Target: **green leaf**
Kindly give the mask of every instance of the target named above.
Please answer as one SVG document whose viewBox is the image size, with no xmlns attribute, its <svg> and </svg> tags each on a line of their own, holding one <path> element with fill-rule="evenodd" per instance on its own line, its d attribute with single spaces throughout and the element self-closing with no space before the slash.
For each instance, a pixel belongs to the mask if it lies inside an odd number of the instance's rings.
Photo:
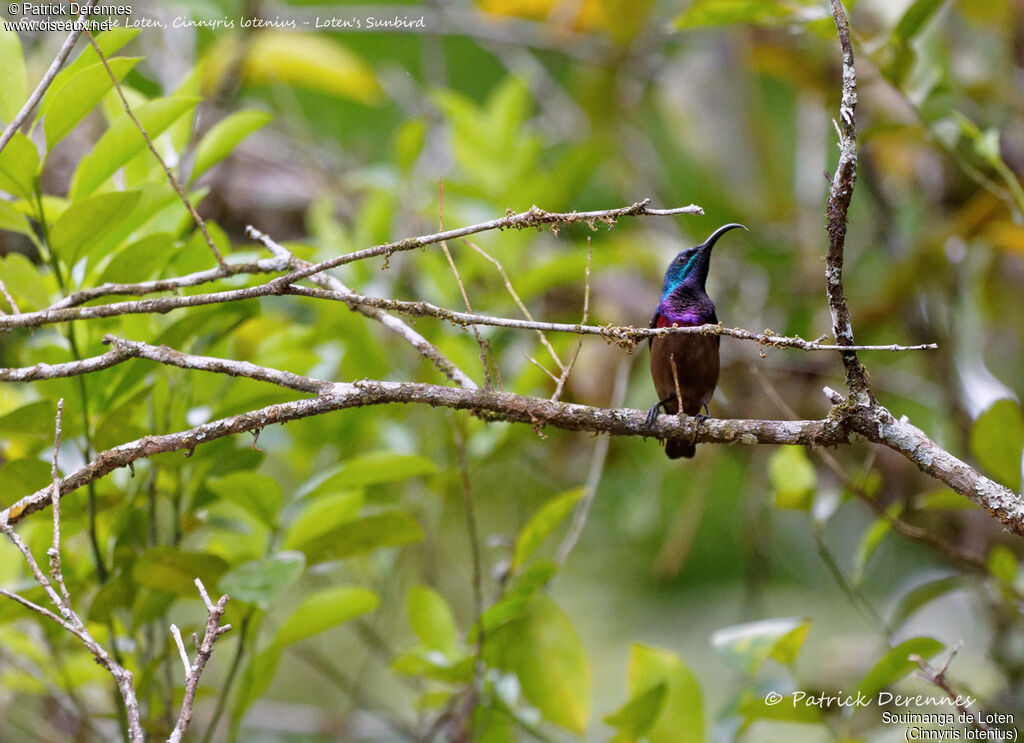
<svg viewBox="0 0 1024 743">
<path fill-rule="evenodd" d="M 303 509 L 288 528 L 283 543 L 284 549 L 300 549 L 311 541 L 328 533 L 340 526 L 355 519 L 364 503 L 363 492 L 359 490 L 316 497 L 305 502 Z"/>
<path fill-rule="evenodd" d="M 26 72 L 22 48 L 18 35 L 15 31 L 7 29 L 6 24 L 0 24 L 0 80 L 4 81 L 0 89 L 0 120 L 6 125 L 12 121 L 26 100 L 28 94 Z"/>
<path fill-rule="evenodd" d="M 241 564 L 223 575 L 219 583 L 219 590 L 234 599 L 254 604 L 265 611 L 269 609 L 280 594 L 302 575 L 305 565 L 305 556 L 300 552 L 281 552 L 270 557 Z"/>
<path fill-rule="evenodd" d="M 136 583 L 142 586 L 177 595 L 199 596 L 194 582 L 197 577 L 207 586 L 218 585 L 221 576 L 226 572 L 228 565 L 223 559 L 210 553 L 180 550 L 170 546 L 157 546 L 149 549 L 140 556 L 133 566 L 132 575 Z"/>
<path fill-rule="evenodd" d="M 265 474 L 248 471 L 230 473 L 225 476 L 208 480 L 206 484 L 208 488 L 220 497 L 240 506 L 266 526 L 274 528 L 283 497 L 281 487 L 275 479 Z"/>
<path fill-rule="evenodd" d="M 802 699 L 796 699 L 792 694 L 781 697 L 776 704 L 767 704 L 763 693 L 756 694 L 746 694 L 737 707 L 737 712 L 747 725 L 756 720 L 768 720 L 780 722 L 808 724 L 816 724 L 822 721 L 821 707 L 806 704 Z"/>
<path fill-rule="evenodd" d="M 75 74 L 64 87 L 57 91 L 44 120 L 44 130 L 49 151 L 99 104 L 108 91 L 114 86 L 105 66 L 101 63 L 96 63 Z M 141 58 L 118 57 L 109 60 L 109 68 L 119 83 Z"/>
<path fill-rule="evenodd" d="M 661 711 L 668 689 L 667 682 L 661 682 L 632 697 L 620 710 L 604 718 L 605 723 L 619 730 L 620 739 L 632 741 L 642 737 L 653 725 Z"/>
<path fill-rule="evenodd" d="M 10 231 L 30 236 L 34 238 L 35 235 L 25 216 L 17 210 L 8 202 L 0 199 L 0 230 Z"/>
<path fill-rule="evenodd" d="M 867 697 L 873 697 L 880 691 L 890 686 L 903 678 L 918 667 L 916 663 L 908 659 L 910 655 L 917 655 L 927 660 L 939 653 L 945 647 L 942 643 L 930 637 L 915 637 L 902 642 L 887 652 L 866 675 L 859 685 L 857 691 Z"/>
<path fill-rule="evenodd" d="M 128 283 L 149 280 L 167 264 L 167 257 L 174 243 L 173 237 L 165 232 L 159 232 L 142 238 L 130 244 L 115 254 L 97 279 L 97 285 L 108 282 L 119 283 Z"/>
<path fill-rule="evenodd" d="M 320 562 L 330 559 L 339 559 L 385 547 L 399 546 L 421 541 L 424 535 L 416 521 L 405 512 L 397 509 L 391 509 L 343 523 L 334 529 L 301 544 L 300 548 L 306 553 L 309 563 Z"/>
<path fill-rule="evenodd" d="M 710 26 L 721 26 L 738 24 L 777 25 L 787 23 L 808 22 L 820 19 L 826 14 L 823 9 L 803 7 L 794 2 L 783 2 L 779 0 L 694 0 L 687 10 L 678 16 L 673 23 L 679 30 Z"/>
<path fill-rule="evenodd" d="M 854 563 L 852 579 L 854 584 L 859 584 L 862 580 L 870 558 L 886 536 L 893 530 L 889 518 L 879 517 L 873 523 L 864 533 L 859 544 Z M 901 505 L 897 503 L 887 509 L 893 516 L 897 515 L 901 509 Z"/>
<path fill-rule="evenodd" d="M 406 607 L 412 629 L 426 648 L 439 651 L 448 657 L 455 652 L 457 631 L 453 614 L 448 604 L 442 596 L 435 591 L 425 586 L 414 586 L 407 592 Z"/>
<path fill-rule="evenodd" d="M 50 235 L 51 250 L 68 266 L 73 266 L 82 256 L 89 255 L 92 249 L 128 215 L 139 201 L 140 191 L 129 192 L 112 192 L 97 194 L 75 202 L 67 209 L 52 228 Z"/>
<path fill-rule="evenodd" d="M 0 260 L 0 276 L 17 303 L 18 309 L 24 312 L 31 310 L 42 309 L 50 304 L 50 293 L 46 291 L 46 287 L 38 268 L 27 258 L 19 253 L 9 253 Z"/>
<path fill-rule="evenodd" d="M 432 461 L 422 456 L 398 454 L 393 452 L 382 451 L 364 454 L 345 461 L 305 483 L 299 490 L 299 496 L 332 491 L 350 490 L 377 484 L 400 481 L 413 477 L 437 473 L 437 469 Z"/>
<path fill-rule="evenodd" d="M 629 687 L 635 700 L 640 691 L 661 684 L 667 685 L 667 693 L 659 712 L 646 732 L 648 743 L 702 743 L 705 739 L 705 727 L 701 688 L 692 670 L 676 655 L 668 651 L 635 643 L 631 648 L 629 667 Z"/>
<path fill-rule="evenodd" d="M 914 613 L 927 604 L 945 594 L 965 587 L 965 581 L 963 577 L 958 575 L 951 575 L 922 583 L 904 593 L 898 600 L 891 613 L 888 624 L 895 629 Z"/>
<path fill-rule="evenodd" d="M 1005 545 L 996 545 L 990 550 L 987 561 L 987 567 L 990 574 L 1008 585 L 1014 585 L 1018 571 L 1019 565 L 1016 555 Z"/>
<path fill-rule="evenodd" d="M 76 59 L 58 73 L 41 101 L 36 113 L 36 121 L 42 118 L 47 112 L 57 94 L 73 77 L 86 68 L 101 62 L 93 46 L 89 44 L 84 46 L 83 50 Z M 139 33 L 139 29 L 116 28 L 101 34 L 95 37 L 97 45 L 108 60 L 120 49 Z"/>
<path fill-rule="evenodd" d="M 39 155 L 35 145 L 24 134 L 16 133 L 0 153 L 0 188 L 14 196 L 30 201 L 34 198 L 36 176 L 39 170 Z"/>
<path fill-rule="evenodd" d="M 755 675 L 765 661 L 771 658 L 783 664 L 791 664 L 796 658 L 810 628 L 810 620 L 803 618 L 775 618 L 737 625 L 717 631 L 712 638 L 712 646 L 726 661 L 749 675 Z"/>
<path fill-rule="evenodd" d="M 544 594 L 535 594 L 518 617 L 506 623 L 486 637 L 485 652 L 490 665 L 515 673 L 519 680 L 523 694 L 550 722 L 577 733 L 584 732 L 588 719 L 591 688 L 591 670 L 581 641 L 570 619 L 558 605 Z"/>
<path fill-rule="evenodd" d="M 232 114 L 220 121 L 204 135 L 197 146 L 194 165 L 189 181 L 192 182 L 214 165 L 225 159 L 248 135 L 261 128 L 271 121 L 273 116 L 267 112 L 257 111 L 241 111 Z"/>
<path fill-rule="evenodd" d="M 53 418 L 56 410 L 56 403 L 49 400 L 39 400 L 21 406 L 0 416 L 0 434 L 27 436 L 34 436 L 53 437 L 53 421 L 46 418 Z"/>
<path fill-rule="evenodd" d="M 450 658 L 437 651 L 429 650 L 425 648 L 415 648 L 398 654 L 388 667 L 392 672 L 407 676 L 429 679 L 451 684 L 459 684 L 472 683 L 475 659 L 470 655 Z"/>
<path fill-rule="evenodd" d="M 526 560 L 530 558 L 543 542 L 559 525 L 585 493 L 585 489 L 581 487 L 566 492 L 555 497 L 540 508 L 529 520 L 520 532 L 517 540 L 512 567 L 513 572 L 518 572 Z"/>
<path fill-rule="evenodd" d="M 264 694 L 274 677 L 281 658 L 281 648 L 272 646 L 252 657 L 242 675 L 237 697 L 233 706 L 232 716 L 234 725 L 236 720 L 240 722 L 244 712 L 251 704 Z"/>
<path fill-rule="evenodd" d="M 970 435 L 970 446 L 972 452 L 982 466 L 987 470 L 999 481 L 1011 489 L 1020 492 L 1021 485 L 1022 449 L 1024 449 L 1024 416 L 1018 403 L 1009 399 L 1001 399 L 994 403 L 975 420 Z"/>
<path fill-rule="evenodd" d="M 282 648 L 313 636 L 333 627 L 376 609 L 379 604 L 379 599 L 373 591 L 360 587 L 339 587 L 319 591 L 306 597 L 278 630 L 272 645 Z"/>
<path fill-rule="evenodd" d="M 895 28 L 893 33 L 896 38 L 904 43 L 913 39 L 935 13 L 943 5 L 946 0 L 915 0 L 905 12 Z"/>
<path fill-rule="evenodd" d="M 74 200 L 92 193 L 122 166 L 147 147 L 145 140 L 134 122 L 125 113 L 107 130 L 88 153 L 82 157 L 72 179 L 69 195 Z M 200 99 L 192 97 L 170 97 L 153 100 L 133 110 L 138 121 L 153 141 L 178 119 L 196 106 Z"/>
<path fill-rule="evenodd" d="M 425 144 L 428 127 L 427 123 L 423 118 L 415 117 L 407 120 L 400 126 L 394 137 L 394 147 L 396 160 L 403 173 L 410 173 L 421 153 Z"/>
<path fill-rule="evenodd" d="M 813 504 L 813 496 L 817 483 L 815 468 L 809 460 L 803 447 L 797 446 L 783 446 L 778 448 L 769 461 L 769 479 L 776 493 L 776 507 L 809 511 Z"/>
</svg>

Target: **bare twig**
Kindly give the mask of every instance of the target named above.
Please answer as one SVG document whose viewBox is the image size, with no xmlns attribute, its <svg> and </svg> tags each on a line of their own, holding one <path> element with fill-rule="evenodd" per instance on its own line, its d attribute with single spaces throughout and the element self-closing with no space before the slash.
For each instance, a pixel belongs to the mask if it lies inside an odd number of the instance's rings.
<svg viewBox="0 0 1024 743">
<path fill-rule="evenodd" d="M 0 278 L 0 293 L 7 301 L 13 313 L 18 314 L 20 311 L 17 304 L 8 290 L 4 282 Z M 0 311 L 0 314 L 6 314 L 8 313 Z"/>
<path fill-rule="evenodd" d="M 489 390 L 492 386 L 491 366 L 489 361 L 490 349 L 489 343 L 483 339 L 478 329 L 474 324 L 469 325 L 474 335 L 480 350 L 480 356 L 484 377 L 484 387 Z M 473 313 L 469 298 L 459 272 L 447 244 L 447 240 L 441 240 L 440 245 L 458 286 L 467 312 Z M 443 180 L 438 180 L 438 193 L 439 213 L 438 226 L 439 232 L 444 230 L 443 221 Z"/>
<path fill-rule="evenodd" d="M 583 341 L 582 335 L 577 341 L 568 364 L 562 365 L 559 361 L 562 371 L 551 399 L 555 401 L 559 400 L 569 376 L 579 356 Z M 593 253 L 591 239 L 588 237 L 588 249 L 587 262 L 584 274 L 584 294 L 581 325 L 586 325 L 589 320 L 590 282 Z M 557 355 L 555 358 L 558 362 Z"/>
<path fill-rule="evenodd" d="M 17 131 L 28 118 L 50 86 L 77 42 L 78 38 L 85 29 L 93 6 L 98 0 L 89 0 L 84 5 L 81 13 L 75 22 L 74 28 L 69 34 L 61 48 L 39 83 L 20 110 L 11 121 L 0 136 L 0 152 L 4 149 Z"/>
<path fill-rule="evenodd" d="M 226 264 L 222 254 L 210 236 L 205 221 L 199 214 L 181 185 L 159 153 L 147 132 L 132 110 L 118 79 L 111 69 L 104 54 L 99 47 L 90 31 L 86 29 L 85 33 L 108 74 L 129 118 L 141 134 L 148 148 L 162 168 L 170 184 L 185 206 L 214 256 L 219 266 L 223 268 Z"/>
<path fill-rule="evenodd" d="M 969 720 L 976 729 L 982 731 L 990 731 L 994 729 L 977 715 L 972 714 L 969 710 L 969 706 L 974 702 L 973 698 L 954 689 L 946 677 L 949 668 L 955 656 L 962 646 L 962 641 L 958 641 L 950 650 L 948 655 L 940 667 L 935 669 L 923 658 L 916 654 L 909 655 L 908 659 L 918 665 L 920 669 L 915 675 L 919 678 L 936 686 L 944 691 L 958 711 Z"/>
<path fill-rule="evenodd" d="M 70 610 L 70 597 L 62 575 L 60 552 L 61 535 L 60 520 L 60 504 L 59 485 L 60 481 L 58 461 L 62 432 L 62 422 L 64 399 L 58 401 L 55 423 L 54 448 L 51 470 L 52 489 L 51 494 L 51 501 L 53 521 L 52 538 L 52 545 L 48 552 L 50 567 L 50 574 L 60 593 L 62 605 Z"/>
<path fill-rule="evenodd" d="M 513 286 L 509 277 L 502 264 L 474 242 L 463 237 L 463 242 L 495 266 L 504 283 L 506 290 L 527 320 L 534 320 L 533 316 Z M 537 331 L 539 338 L 560 369 L 564 369 L 564 365 L 555 350 L 550 343 L 543 331 Z"/>
<path fill-rule="evenodd" d="M 223 594 L 215 605 L 201 580 L 196 578 L 195 583 L 208 613 L 208 617 L 203 638 L 197 647 L 195 661 L 190 663 L 177 627 L 172 624 L 171 628 L 185 667 L 185 691 L 180 714 L 174 729 L 168 739 L 168 743 L 179 743 L 191 724 L 195 697 L 201 675 L 212 654 L 214 643 L 225 633 L 232 629 L 230 624 L 220 625 L 229 597 Z"/>
</svg>

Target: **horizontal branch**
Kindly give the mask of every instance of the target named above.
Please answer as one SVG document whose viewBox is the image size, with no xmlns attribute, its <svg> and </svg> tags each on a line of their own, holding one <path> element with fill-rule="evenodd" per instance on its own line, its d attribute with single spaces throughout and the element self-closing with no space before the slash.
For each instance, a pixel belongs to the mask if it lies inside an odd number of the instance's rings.
<svg viewBox="0 0 1024 743">
<path fill-rule="evenodd" d="M 904 417 L 897 420 L 882 405 L 859 406 L 826 387 L 833 408 L 826 419 L 800 421 L 699 419 L 687 416 L 659 415 L 653 424 L 647 424 L 645 410 L 600 408 L 490 390 L 464 389 L 437 385 L 363 380 L 355 383 L 334 383 L 239 361 L 187 354 L 172 349 L 108 336 L 107 341 L 123 354 L 183 368 L 214 372 L 266 381 L 293 390 L 316 393 L 317 397 L 272 405 L 170 434 L 147 436 L 103 452 L 85 466 L 61 479 L 58 490 L 62 496 L 140 458 L 171 451 L 190 451 L 204 443 L 238 433 L 258 431 L 267 426 L 349 408 L 395 403 L 418 404 L 472 411 L 486 420 L 499 420 L 614 435 L 689 440 L 702 443 L 785 444 L 824 446 L 870 441 L 888 446 L 914 462 L 920 469 L 976 503 L 1018 534 L 1024 535 L 1024 500 L 1011 490 L 986 477 L 933 442 Z M 0 524 L 14 522 L 49 505 L 54 488 L 49 484 L 0 513 Z"/>
<path fill-rule="evenodd" d="M 598 326 L 526 320 L 483 315 L 446 309 L 423 301 L 410 302 L 291 285 L 286 293 L 341 302 L 351 305 L 376 307 L 414 316 L 435 317 L 460 326 L 480 325 L 548 332 L 561 332 L 582 335 L 597 335 L 629 347 L 643 339 L 675 334 L 718 335 L 756 342 L 763 346 L 787 347 L 808 351 L 829 351 L 846 350 L 851 347 L 825 344 L 819 340 L 809 341 L 799 337 L 780 336 L 768 331 L 759 333 L 737 328 L 726 328 L 719 324 L 680 327 L 638 328 L 631 326 Z M 932 343 L 911 346 L 891 345 L 871 345 L 857 346 L 859 350 L 880 351 L 936 350 L 939 345 Z"/>
<path fill-rule="evenodd" d="M 847 433 L 831 420 L 790 421 L 709 419 L 699 423 L 699 430 L 695 432 L 695 418 L 661 415 L 651 427 L 645 423 L 646 411 L 630 409 L 605 409 L 503 392 L 464 389 L 437 385 L 363 380 L 355 383 L 336 383 L 316 397 L 272 405 L 170 434 L 147 436 L 102 452 L 82 468 L 64 477 L 60 482 L 61 497 L 137 460 L 161 453 L 192 450 L 205 443 L 234 434 L 257 431 L 267 426 L 345 409 L 395 403 L 419 404 L 485 413 L 487 418 L 540 426 L 547 425 L 567 430 L 662 439 L 695 437 L 698 442 L 758 444 L 800 444 L 833 445 L 845 442 Z M 48 485 L 0 512 L 0 522 L 7 521 L 13 524 L 50 504 L 52 485 Z"/>
</svg>

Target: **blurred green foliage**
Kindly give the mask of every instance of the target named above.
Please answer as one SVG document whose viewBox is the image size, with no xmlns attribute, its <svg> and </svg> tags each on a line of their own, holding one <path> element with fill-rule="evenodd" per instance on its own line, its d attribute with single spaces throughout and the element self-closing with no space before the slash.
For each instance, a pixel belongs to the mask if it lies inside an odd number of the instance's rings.
<svg viewBox="0 0 1024 743">
<path fill-rule="evenodd" d="M 226 634 L 202 680 L 193 738 L 249 741 L 454 739 L 670 741 L 885 740 L 879 707 L 854 712 L 795 703 L 806 695 L 898 690 L 941 697 L 941 691 L 913 677 L 909 653 L 938 662 L 959 639 L 964 645 L 950 672 L 987 709 L 1024 714 L 1020 546 L 975 508 L 886 452 L 851 446 L 831 454 L 843 477 L 810 450 L 702 447 L 693 463 L 668 462 L 653 441 L 613 440 L 581 540 L 564 565 L 554 559 L 589 477 L 595 442 L 580 434 L 485 422 L 461 413 L 395 406 L 330 414 L 141 461 L 63 499 L 64 566 L 75 605 L 134 673 L 150 735 L 165 738 L 181 700 L 180 665 L 167 625 L 200 631 L 206 617 L 192 580 L 231 595 Z M 475 311 L 577 323 L 588 289 L 592 322 L 641 325 L 651 316 L 667 259 L 728 220 L 748 224 L 751 234 L 715 256 L 710 289 L 725 324 L 816 338 L 831 326 L 822 291 L 824 172 L 834 166 L 839 47 L 824 2 L 703 0 L 681 5 L 599 0 L 484 0 L 380 7 L 378 14 L 429 18 L 428 34 L 237 29 L 114 30 L 96 38 L 140 121 L 209 221 L 210 236 L 231 263 L 267 257 L 242 231 L 251 222 L 308 261 L 539 205 L 553 211 L 615 207 L 650 196 L 658 207 L 699 203 L 709 215 L 548 232 L 487 233 L 448 246 Z M 1024 233 L 1021 7 L 1010 0 L 859 2 L 851 9 L 860 83 L 860 176 L 851 214 L 845 281 L 859 342 L 940 343 L 938 352 L 865 356 L 876 395 L 956 454 L 1017 491 L 1021 486 Z M 30 132 L 16 134 L 0 155 L 0 275 L 19 311 L 38 310 L 82 287 L 181 275 L 214 266 L 209 249 L 123 108 L 97 55 L 87 45 L 48 89 Z M 7 333 L 0 340 L 3 367 L 61 362 L 102 353 L 105 333 L 325 378 L 442 381 L 435 369 L 395 336 L 340 304 L 275 297 L 156 315 L 134 315 Z M 0 489 L 4 506 L 48 484 L 56 400 L 65 398 L 63 468 L 68 471 L 110 446 L 298 397 L 259 382 L 132 362 L 80 378 L 0 386 Z M 0 739 L 107 739 L 116 711 L 108 679 L 71 637 L 10 602 L 0 603 Z M 826 414 L 822 385 L 842 386 L 838 359 L 725 342 L 716 416 L 782 418 L 776 394 L 802 418 Z M 342 266 L 337 275 L 358 291 L 462 309 L 464 300 L 444 253 L 435 247 Z M 565 399 L 646 408 L 653 400 L 642 347 L 630 353 L 592 339 L 584 341 Z M 548 397 L 577 339 L 483 328 L 503 389 Z M 0 121 L 9 122 L 52 55 L 51 45 L 0 30 Z M 475 379 L 483 376 L 474 337 L 423 318 L 414 327 Z M 42 602 L 18 555 L 3 543 L 0 584 Z M 167 9 L 193 18 L 250 17 L 249 4 L 215 0 Z M 279 18 L 355 17 L 363 6 L 280 5 Z M 50 520 L 40 513 L 18 527 L 38 556 L 49 546 Z M 257 284 L 263 278 L 241 275 L 217 282 L 216 290 Z M 464 505 L 472 500 L 480 543 L 472 549 Z M 930 539 L 897 539 L 895 518 Z M 464 448 L 471 495 L 458 465 Z"/>
</svg>

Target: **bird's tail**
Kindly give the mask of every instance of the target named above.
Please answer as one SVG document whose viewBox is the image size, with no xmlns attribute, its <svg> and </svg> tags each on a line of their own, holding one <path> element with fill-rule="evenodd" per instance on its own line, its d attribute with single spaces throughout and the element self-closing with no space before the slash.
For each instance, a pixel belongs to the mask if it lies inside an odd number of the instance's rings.
<svg viewBox="0 0 1024 743">
<path fill-rule="evenodd" d="M 695 455 L 696 447 L 694 443 L 689 442 L 676 439 L 671 439 L 666 441 L 665 450 L 668 457 L 672 459 L 685 458 L 691 458 Z"/>
</svg>

